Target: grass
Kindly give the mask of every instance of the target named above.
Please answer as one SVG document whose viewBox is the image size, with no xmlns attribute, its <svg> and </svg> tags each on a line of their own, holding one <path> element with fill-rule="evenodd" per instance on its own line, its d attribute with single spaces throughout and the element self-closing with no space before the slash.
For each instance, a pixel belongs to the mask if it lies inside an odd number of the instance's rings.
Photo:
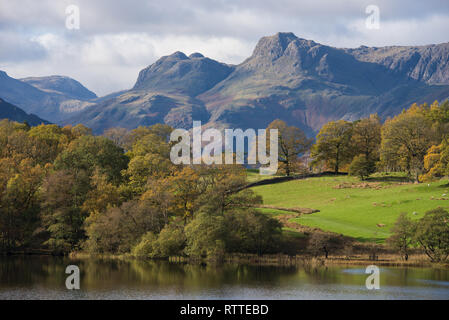
<svg viewBox="0 0 449 320">
<path fill-rule="evenodd" d="M 251 183 L 256 182 L 262 180 L 278 177 L 281 175 L 271 175 L 273 176 L 265 175 L 260 175 L 259 173 L 259 169 L 247 169 L 247 181 Z"/>
<path fill-rule="evenodd" d="M 378 175 L 368 180 L 368 184 L 376 188 L 334 188 L 342 184 L 353 184 L 360 185 L 361 181 L 356 178 L 343 176 L 333 177 L 320 177 L 297 180 L 276 184 L 253 187 L 254 191 L 263 197 L 264 204 L 285 207 L 306 207 L 320 210 L 320 212 L 306 215 L 290 220 L 299 224 L 337 233 L 353 237 L 360 241 L 374 241 L 382 244 L 390 234 L 390 229 L 401 212 L 406 212 L 414 219 L 422 218 L 426 211 L 439 207 L 449 208 L 449 200 L 440 200 L 448 191 L 449 187 L 445 181 L 417 184 L 400 182 L 404 180 L 402 176 L 386 176 Z M 265 213 L 275 215 L 288 214 L 282 211 L 269 209 L 262 209 Z M 377 224 L 385 225 L 380 228 Z"/>
</svg>

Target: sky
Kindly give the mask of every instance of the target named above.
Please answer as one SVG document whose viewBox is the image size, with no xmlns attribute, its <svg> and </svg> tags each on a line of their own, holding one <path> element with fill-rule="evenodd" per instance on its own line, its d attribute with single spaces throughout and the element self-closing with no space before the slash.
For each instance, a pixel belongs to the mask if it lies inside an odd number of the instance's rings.
<svg viewBox="0 0 449 320">
<path fill-rule="evenodd" d="M 34 76 L 63 75 L 76 79 L 99 96 L 130 88 L 134 85 L 139 71 L 163 56 L 179 51 L 189 54 L 196 52 L 225 63 L 238 64 L 250 56 L 259 38 L 281 32 L 293 32 L 299 37 L 335 47 L 381 46 L 392 45 L 422 45 L 449 42 L 449 0 L 412 1 L 408 0 L 229 0 L 42 0 L 0 0 L 0 69 L 15 78 Z"/>
</svg>

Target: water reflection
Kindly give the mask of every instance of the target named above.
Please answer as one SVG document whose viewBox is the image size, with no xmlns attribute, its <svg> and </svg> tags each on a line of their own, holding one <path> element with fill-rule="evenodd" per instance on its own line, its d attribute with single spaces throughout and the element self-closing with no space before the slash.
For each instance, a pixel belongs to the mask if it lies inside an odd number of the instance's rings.
<svg viewBox="0 0 449 320">
<path fill-rule="evenodd" d="M 449 299 L 449 271 L 444 269 L 399 268 L 381 268 L 381 289 L 373 291 L 365 289 L 366 276 L 364 267 L 310 267 L 306 268 L 288 267 L 255 266 L 228 264 L 222 266 L 178 264 L 159 261 L 122 260 L 110 259 L 91 259 L 75 260 L 59 257 L 0 257 L 0 299 L 159 299 Z M 70 291 L 65 288 L 65 267 L 71 264 L 79 266 L 81 273 L 81 290 Z"/>
</svg>

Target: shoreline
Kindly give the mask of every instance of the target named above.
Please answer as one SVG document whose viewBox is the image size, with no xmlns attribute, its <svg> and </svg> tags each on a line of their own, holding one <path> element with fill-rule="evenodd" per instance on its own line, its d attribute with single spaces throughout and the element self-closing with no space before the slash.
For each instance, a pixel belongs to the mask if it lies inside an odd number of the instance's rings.
<svg viewBox="0 0 449 320">
<path fill-rule="evenodd" d="M 401 259 L 395 255 L 386 255 L 380 259 L 374 260 L 366 258 L 365 255 L 357 255 L 349 258 L 337 255 L 326 258 L 322 257 L 315 257 L 308 255 L 299 255 L 291 256 L 283 254 L 269 254 L 260 256 L 253 254 L 227 254 L 222 260 L 218 261 L 202 259 L 193 259 L 186 257 L 170 257 L 166 259 L 145 259 L 126 254 L 122 255 L 110 255 L 108 254 L 94 255 L 82 252 L 72 252 L 68 257 L 71 259 L 109 259 L 147 261 L 164 261 L 172 263 L 199 265 L 197 264 L 210 265 L 235 264 L 284 267 L 299 266 L 316 267 L 362 265 L 364 266 L 373 265 L 388 267 L 403 267 L 424 268 L 449 269 L 449 262 L 443 263 L 432 263 L 426 260 L 424 255 L 420 254 L 410 255 L 408 262 Z"/>
</svg>

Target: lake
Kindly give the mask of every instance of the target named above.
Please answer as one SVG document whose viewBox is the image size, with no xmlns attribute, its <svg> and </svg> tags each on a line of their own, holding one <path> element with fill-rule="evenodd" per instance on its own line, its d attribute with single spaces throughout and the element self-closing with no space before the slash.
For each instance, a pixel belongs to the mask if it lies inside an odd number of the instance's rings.
<svg viewBox="0 0 449 320">
<path fill-rule="evenodd" d="M 220 266 L 205 266 L 154 261 L 121 260 L 113 259 L 87 259 L 77 260 L 60 257 L 40 256 L 2 256 L 0 260 L 0 299 L 229 299 L 390 299 L 449 299 L 449 269 L 380 267 L 380 290 L 368 290 L 364 284 L 368 276 L 362 266 L 339 266 L 311 268 L 297 267 L 278 267 L 228 264 Z M 80 290 L 68 290 L 65 286 L 66 276 L 65 270 L 68 265 L 77 265 L 80 270 Z"/>
</svg>

